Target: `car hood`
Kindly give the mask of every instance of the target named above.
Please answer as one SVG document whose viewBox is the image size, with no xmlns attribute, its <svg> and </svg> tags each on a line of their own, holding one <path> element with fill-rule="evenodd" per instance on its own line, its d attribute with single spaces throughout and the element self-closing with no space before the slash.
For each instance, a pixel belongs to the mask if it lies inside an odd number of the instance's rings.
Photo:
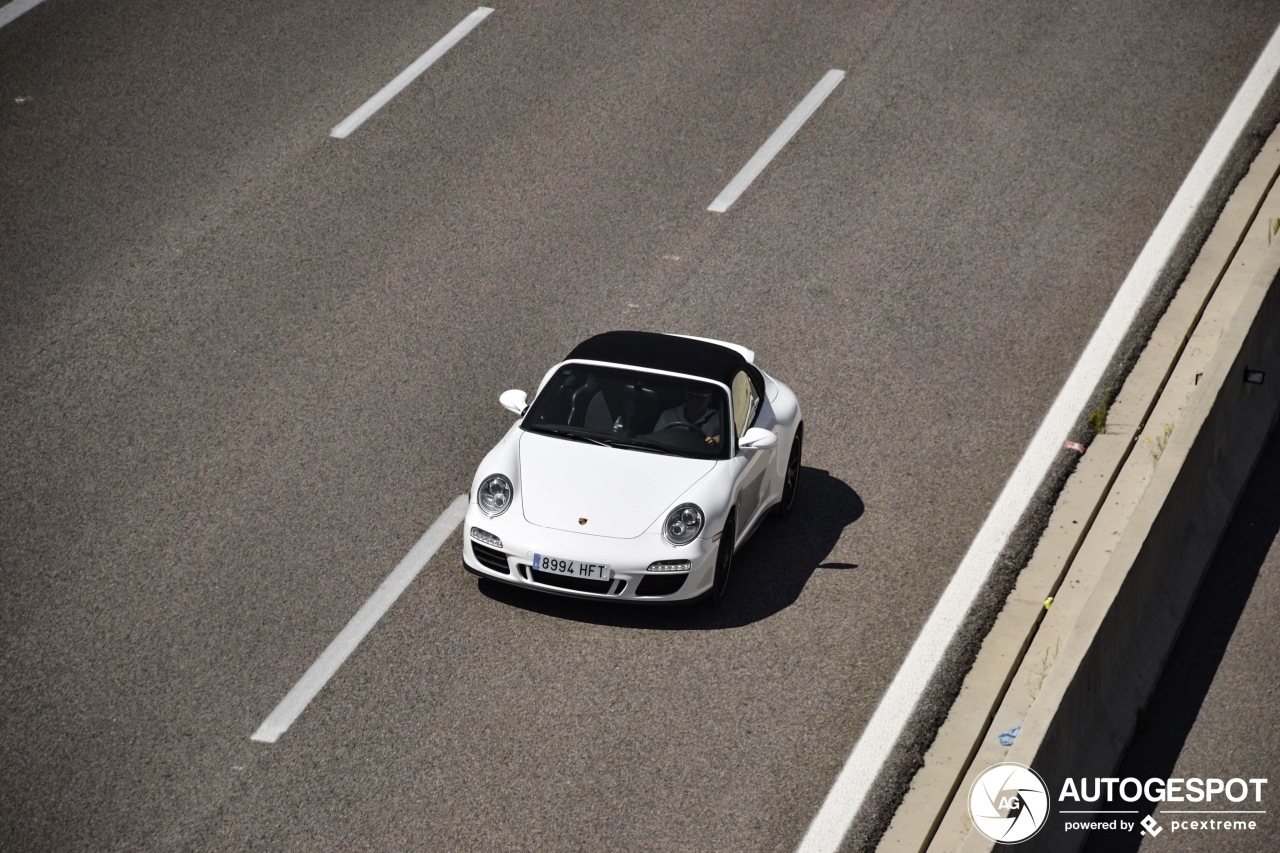
<svg viewBox="0 0 1280 853">
<path fill-rule="evenodd" d="M 681 495 L 716 466 L 714 461 L 602 446 L 524 432 L 519 443 L 519 488 L 524 516 L 530 523 L 555 529 L 616 538 L 636 538 L 645 532 Z"/>
</svg>

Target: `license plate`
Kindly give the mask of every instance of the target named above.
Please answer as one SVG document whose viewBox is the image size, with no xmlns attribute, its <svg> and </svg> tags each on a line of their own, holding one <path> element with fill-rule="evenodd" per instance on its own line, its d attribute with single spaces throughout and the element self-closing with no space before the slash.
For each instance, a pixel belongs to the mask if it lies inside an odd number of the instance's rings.
<svg viewBox="0 0 1280 853">
<path fill-rule="evenodd" d="M 596 564 L 580 561 L 568 560 L 541 554 L 534 554 L 533 570 L 595 580 L 612 580 L 612 571 L 608 565 Z"/>
</svg>

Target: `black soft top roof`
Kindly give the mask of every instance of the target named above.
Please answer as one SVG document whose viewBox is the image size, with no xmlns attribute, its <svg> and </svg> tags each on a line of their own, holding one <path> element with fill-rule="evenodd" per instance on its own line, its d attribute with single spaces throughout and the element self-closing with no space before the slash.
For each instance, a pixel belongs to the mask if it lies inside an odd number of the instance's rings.
<svg viewBox="0 0 1280 853">
<path fill-rule="evenodd" d="M 707 378 L 731 387 L 734 376 L 740 371 L 745 371 L 762 397 L 764 392 L 763 378 L 759 370 L 736 350 L 711 342 L 658 333 L 637 331 L 611 331 L 594 336 L 576 346 L 565 360 L 586 360 L 628 365 Z"/>
</svg>

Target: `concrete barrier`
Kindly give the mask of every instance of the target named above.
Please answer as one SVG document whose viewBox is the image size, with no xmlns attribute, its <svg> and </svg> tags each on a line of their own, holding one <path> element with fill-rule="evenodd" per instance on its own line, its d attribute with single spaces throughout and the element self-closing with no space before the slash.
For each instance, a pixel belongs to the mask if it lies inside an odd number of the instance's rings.
<svg viewBox="0 0 1280 853">
<path fill-rule="evenodd" d="M 1109 410 L 1105 424 L 1065 484 L 1035 550 L 986 638 L 961 690 L 879 847 L 884 853 L 991 849 L 991 844 L 973 830 L 967 809 L 968 790 L 982 770 L 1001 761 L 1054 762 L 1053 748 L 1075 756 L 1069 776 L 1082 766 L 1111 768 L 1128 741 L 1136 715 L 1153 686 L 1200 578 L 1193 566 L 1181 572 L 1163 566 L 1153 580 L 1160 594 L 1124 583 L 1137 566 L 1135 547 L 1162 548 L 1194 563 L 1200 556 L 1168 537 L 1189 535 L 1212 549 L 1227 518 L 1218 502 L 1233 504 L 1263 441 L 1253 434 L 1217 438 L 1232 447 L 1232 461 L 1217 472 L 1206 472 L 1205 450 L 1193 442 L 1204 429 L 1209 442 L 1215 428 L 1206 414 L 1239 405 L 1238 394 L 1248 394 L 1250 424 L 1269 423 L 1266 409 L 1280 389 L 1277 375 L 1248 389 L 1228 376 L 1235 362 L 1275 326 L 1275 305 L 1264 301 L 1278 264 L 1280 205 L 1280 131 L 1274 130 L 1231 196 Z M 1119 637 L 1098 639 L 1103 616 L 1116 605 Z M 1063 714 L 1080 718 L 1080 730 L 1054 719 L 1057 703 L 1069 699 Z M 1179 476 L 1211 478 L 1196 485 L 1171 489 Z M 1103 643 L 1111 644 L 1107 661 L 1088 658 Z M 1244 427 L 1236 411 L 1225 425 L 1236 434 Z M 1119 668 L 1092 674 L 1088 667 L 1111 664 Z M 1182 530 L 1185 513 L 1195 522 Z M 1086 714 L 1070 703 L 1084 702 Z"/>
<path fill-rule="evenodd" d="M 1270 249 L 1223 333 L 1218 348 L 1169 435 L 1149 483 L 1118 542 L 1116 549 L 1049 672 L 1006 760 L 1034 766 L 1055 794 L 1066 778 L 1110 776 L 1132 736 L 1137 718 L 1158 682 L 1165 661 L 1236 504 L 1280 412 L 1280 287 L 1272 286 L 1280 276 L 1280 244 Z M 1085 834 L 1045 831 L 1028 846 L 1038 850 L 1073 850 L 1085 839 Z M 991 849 L 992 844 L 971 831 L 963 850 Z M 1261 384 L 1246 381 L 1246 370 L 1264 373 Z"/>
</svg>

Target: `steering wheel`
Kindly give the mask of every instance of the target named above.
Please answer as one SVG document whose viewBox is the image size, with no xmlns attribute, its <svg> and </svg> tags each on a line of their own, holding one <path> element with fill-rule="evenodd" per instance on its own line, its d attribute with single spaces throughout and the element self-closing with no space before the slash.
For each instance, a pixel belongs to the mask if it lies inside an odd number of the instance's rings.
<svg viewBox="0 0 1280 853">
<path fill-rule="evenodd" d="M 694 432 L 700 436 L 705 438 L 701 428 L 690 423 L 686 422 L 675 422 L 665 427 L 668 429 L 682 429 Z"/>
</svg>

